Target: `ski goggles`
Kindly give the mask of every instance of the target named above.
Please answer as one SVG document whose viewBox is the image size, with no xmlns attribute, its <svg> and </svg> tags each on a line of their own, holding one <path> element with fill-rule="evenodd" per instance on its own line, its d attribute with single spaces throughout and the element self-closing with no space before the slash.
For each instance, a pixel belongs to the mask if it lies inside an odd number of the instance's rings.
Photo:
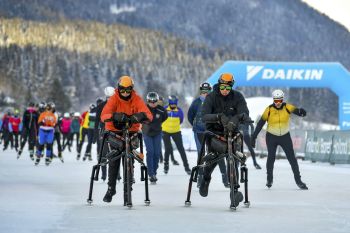
<svg viewBox="0 0 350 233">
<path fill-rule="evenodd" d="M 207 94 L 211 92 L 210 90 L 200 90 L 200 94 Z"/>
<path fill-rule="evenodd" d="M 133 88 L 132 87 L 128 87 L 126 88 L 120 87 L 119 90 L 120 93 L 126 93 L 130 94 L 132 92 Z"/>
<path fill-rule="evenodd" d="M 283 99 L 274 99 L 273 102 L 277 104 L 284 102 L 283 101 Z"/>
<path fill-rule="evenodd" d="M 150 103 L 154 104 L 158 102 L 159 101 L 155 99 L 151 99 L 146 101 L 149 103 Z"/>
<path fill-rule="evenodd" d="M 228 90 L 228 91 L 232 90 L 232 86 L 224 85 L 220 85 L 219 88 L 221 90 Z"/>
</svg>

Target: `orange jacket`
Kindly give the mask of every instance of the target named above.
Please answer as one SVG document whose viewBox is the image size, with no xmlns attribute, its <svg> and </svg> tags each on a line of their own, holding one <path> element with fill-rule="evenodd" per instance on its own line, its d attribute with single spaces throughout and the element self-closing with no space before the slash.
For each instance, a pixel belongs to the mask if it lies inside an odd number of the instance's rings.
<svg viewBox="0 0 350 233">
<path fill-rule="evenodd" d="M 41 126 L 40 127 L 44 129 L 53 129 L 57 122 L 57 120 L 55 114 L 51 112 L 47 111 L 46 111 L 42 113 L 41 113 L 39 117 L 38 122 Z"/>
<path fill-rule="evenodd" d="M 140 96 L 134 91 L 132 91 L 131 96 L 131 98 L 127 101 L 120 98 L 118 92 L 116 91 L 114 95 L 109 98 L 105 106 L 102 111 L 101 116 L 101 122 L 104 122 L 104 120 L 111 119 L 113 115 L 113 113 L 118 112 L 122 112 L 128 115 L 132 115 L 136 113 L 143 112 L 147 115 L 147 117 L 151 122 L 153 118 L 153 117 L 151 113 L 146 105 Z M 105 125 L 105 129 L 111 131 L 121 131 L 114 127 L 113 122 L 106 122 Z M 141 125 L 142 124 L 138 123 L 137 124 L 133 124 L 131 128 L 128 130 L 135 132 L 140 130 L 141 129 Z"/>
</svg>

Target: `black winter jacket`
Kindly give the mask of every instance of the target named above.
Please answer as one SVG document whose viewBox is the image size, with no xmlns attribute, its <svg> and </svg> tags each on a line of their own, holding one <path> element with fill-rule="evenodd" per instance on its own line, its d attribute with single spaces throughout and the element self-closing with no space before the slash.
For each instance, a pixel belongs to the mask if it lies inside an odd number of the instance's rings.
<svg viewBox="0 0 350 233">
<path fill-rule="evenodd" d="M 249 116 L 249 112 L 244 96 L 240 92 L 235 90 L 231 90 L 227 96 L 222 96 L 220 92 L 218 84 L 214 84 L 213 91 L 206 97 L 202 107 L 202 114 L 203 118 L 206 114 L 217 114 L 222 113 L 228 116 L 234 116 L 238 114 L 245 113 Z M 223 126 L 219 123 L 206 123 L 206 129 L 210 131 L 218 133 L 222 133 L 224 130 Z"/>
<path fill-rule="evenodd" d="M 152 122 L 146 124 L 142 124 L 142 132 L 146 135 L 152 137 L 158 135 L 162 130 L 162 126 L 161 128 L 162 123 L 168 118 L 167 110 L 166 112 L 165 108 L 159 105 L 157 107 L 153 108 L 151 108 L 148 104 L 147 106 L 152 114 L 153 115 L 153 119 Z"/>
<path fill-rule="evenodd" d="M 25 128 L 27 130 L 35 130 L 37 133 L 38 129 L 38 121 L 39 115 L 37 111 L 29 110 L 27 109 L 24 113 L 22 118 L 23 128 Z"/>
</svg>

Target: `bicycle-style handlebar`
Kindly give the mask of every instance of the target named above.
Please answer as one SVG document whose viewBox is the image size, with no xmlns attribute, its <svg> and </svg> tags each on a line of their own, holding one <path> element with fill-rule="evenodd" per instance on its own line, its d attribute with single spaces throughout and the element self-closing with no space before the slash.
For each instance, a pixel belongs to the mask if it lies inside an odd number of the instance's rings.
<svg viewBox="0 0 350 233">
<path fill-rule="evenodd" d="M 237 115 L 228 117 L 229 119 L 225 125 L 223 125 L 226 130 L 233 131 L 241 124 L 248 124 L 251 128 L 255 127 L 253 125 L 254 121 L 253 121 L 244 113 L 242 113 Z M 222 124 L 222 120 L 221 119 L 220 114 L 207 114 L 203 116 L 203 121 L 206 123 L 213 123 L 213 124 L 217 123 Z"/>
</svg>

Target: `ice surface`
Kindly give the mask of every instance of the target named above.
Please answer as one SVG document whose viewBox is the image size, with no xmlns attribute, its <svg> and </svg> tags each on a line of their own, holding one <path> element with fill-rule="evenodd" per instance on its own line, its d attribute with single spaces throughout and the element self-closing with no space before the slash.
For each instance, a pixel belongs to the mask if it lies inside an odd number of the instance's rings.
<svg viewBox="0 0 350 233">
<path fill-rule="evenodd" d="M 244 208 L 241 204 L 235 212 L 229 210 L 229 190 L 224 187 L 221 181 L 221 175 L 218 168 L 214 171 L 208 197 L 201 198 L 194 182 L 191 207 L 185 207 L 184 202 L 186 198 L 189 177 L 185 172 L 183 166 L 170 166 L 169 174 L 164 175 L 162 163 L 158 171 L 158 185 L 150 185 L 150 193 L 151 205 L 147 207 L 144 203 L 144 183 L 139 181 L 140 175 L 139 165 L 136 166 L 136 182 L 133 193 L 133 206 L 130 210 L 122 205 L 122 183 L 117 183 L 117 193 L 110 204 L 104 203 L 102 199 L 107 189 L 107 184 L 101 181 L 95 182 L 92 206 L 87 205 L 86 200 L 88 196 L 89 182 L 92 165 L 96 163 L 96 157 L 93 162 L 75 161 L 76 153 L 64 152 L 65 164 L 61 163 L 58 159 L 54 159 L 50 166 L 45 166 L 43 160 L 36 168 L 26 152 L 17 161 L 15 151 L 0 151 L 0 233 L 74 232 L 74 233 L 105 232 L 140 232 L 144 233 L 155 232 L 179 232 L 183 233 L 204 232 L 264 232 L 275 233 L 288 232 L 292 233 L 311 232 L 319 233 L 350 232 L 350 165 L 340 165 L 332 166 L 328 164 L 299 161 L 303 181 L 310 187 L 308 191 L 299 190 L 295 184 L 290 166 L 286 160 L 277 160 L 275 164 L 274 183 L 270 190 L 265 187 L 266 178 L 265 159 L 257 159 L 263 169 L 257 171 L 252 165 L 252 160 L 248 158 L 250 198 L 251 208 Z M 196 159 L 196 152 L 187 152 L 190 164 L 194 166 Z M 188 148 L 191 131 L 187 129 L 184 133 L 186 148 Z M 180 162 L 180 157 L 176 150 L 175 157 Z"/>
</svg>

